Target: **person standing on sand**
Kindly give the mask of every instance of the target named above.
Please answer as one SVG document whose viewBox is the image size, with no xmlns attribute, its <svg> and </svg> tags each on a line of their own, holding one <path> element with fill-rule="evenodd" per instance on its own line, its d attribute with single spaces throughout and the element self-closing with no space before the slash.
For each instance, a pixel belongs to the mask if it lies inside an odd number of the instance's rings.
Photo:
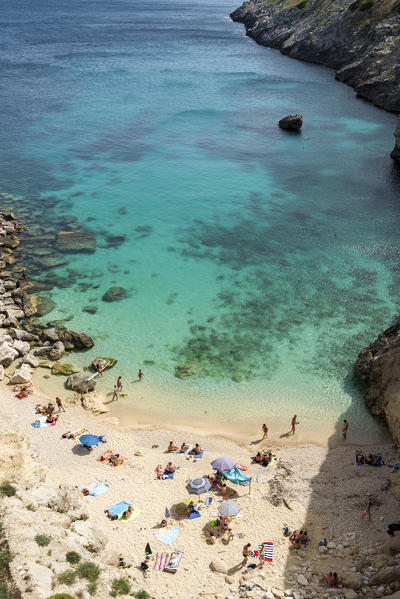
<svg viewBox="0 0 400 599">
<path fill-rule="evenodd" d="M 243 566 L 247 564 L 249 553 L 250 555 L 250 548 L 251 544 L 249 543 L 245 544 L 242 551 L 243 559 L 244 557 L 242 564 Z"/>
<path fill-rule="evenodd" d="M 293 435 L 295 434 L 295 430 L 297 422 L 297 415 L 294 415 L 293 419 L 292 417 L 291 426 L 292 433 Z"/>
<path fill-rule="evenodd" d="M 141 381 L 143 376 L 143 373 L 141 369 L 139 369 L 138 376 L 138 380 Z"/>
<path fill-rule="evenodd" d="M 118 391 L 122 391 L 122 378 L 120 375 L 117 380 L 116 386 L 117 386 Z"/>
<path fill-rule="evenodd" d="M 343 422 L 344 422 L 342 432 L 343 438 L 345 441 L 347 437 L 347 433 L 349 426 L 349 424 L 347 420 L 345 418 Z"/>
<path fill-rule="evenodd" d="M 65 411 L 65 410 L 62 404 L 62 400 L 58 397 L 56 397 L 56 403 L 59 411 L 61 411 L 61 409 L 64 413 Z"/>
<path fill-rule="evenodd" d="M 117 400 L 118 400 L 118 395 L 119 391 L 117 386 L 115 384 L 114 388 L 113 397 L 112 396 L 112 401 Z"/>
<path fill-rule="evenodd" d="M 268 428 L 266 424 L 263 424 L 262 427 L 263 436 L 263 440 L 267 437 L 268 433 Z"/>
<path fill-rule="evenodd" d="M 367 516 L 369 521 L 371 520 L 371 515 L 372 501 L 369 500 L 367 504 L 362 513 L 362 519 L 364 519 L 364 516 Z"/>
</svg>

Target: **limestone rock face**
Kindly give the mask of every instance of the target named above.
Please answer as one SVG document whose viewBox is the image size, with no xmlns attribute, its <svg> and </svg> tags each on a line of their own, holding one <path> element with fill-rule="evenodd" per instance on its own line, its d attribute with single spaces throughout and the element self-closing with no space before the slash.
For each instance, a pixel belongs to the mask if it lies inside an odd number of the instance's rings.
<svg viewBox="0 0 400 599">
<path fill-rule="evenodd" d="M 79 231 L 61 231 L 57 234 L 56 241 L 57 249 L 62 252 L 69 253 L 93 253 L 96 249 L 96 240 L 90 233 Z"/>
<path fill-rule="evenodd" d="M 67 389 L 70 389 L 79 393 L 85 394 L 89 391 L 94 390 L 96 383 L 95 379 L 92 378 L 88 375 L 84 373 L 78 373 L 70 375 L 67 379 L 66 384 Z"/>
<path fill-rule="evenodd" d="M 32 376 L 32 372 L 31 368 L 28 364 L 24 363 L 16 369 L 14 373 L 10 379 L 10 383 L 15 384 L 22 384 L 27 383 L 31 380 Z"/>
<path fill-rule="evenodd" d="M 91 553 L 98 553 L 103 550 L 108 541 L 106 535 L 101 531 L 93 526 L 90 521 L 87 520 L 85 521 L 80 520 L 72 523 L 71 528 L 77 535 L 79 535 L 82 546 L 86 549 Z"/>
<path fill-rule="evenodd" d="M 7 368 L 18 355 L 18 351 L 6 343 L 0 347 L 0 364 Z"/>
<path fill-rule="evenodd" d="M 65 349 L 64 345 L 61 341 L 57 341 L 51 348 L 49 352 L 49 356 L 50 360 L 56 361 L 60 359 L 64 354 L 65 353 Z"/>
<path fill-rule="evenodd" d="M 220 560 L 216 559 L 215 559 L 210 562 L 209 566 L 210 568 L 213 572 L 217 572 L 223 574 L 227 574 L 228 570 L 227 566 Z"/>
<path fill-rule="evenodd" d="M 18 351 L 18 353 L 22 356 L 26 355 L 29 351 L 30 347 L 29 343 L 16 339 L 13 344 L 13 348 Z"/>
<path fill-rule="evenodd" d="M 284 129 L 295 131 L 299 131 L 301 129 L 303 122 L 303 118 L 301 114 L 298 114 L 294 115 L 290 115 L 283 118 L 279 121 L 279 126 Z"/>
<path fill-rule="evenodd" d="M 83 404 L 84 409 L 89 410 L 96 414 L 106 413 L 110 411 L 108 407 L 103 403 L 103 398 L 94 392 L 87 393 L 83 400 Z"/>
<path fill-rule="evenodd" d="M 30 354 L 26 354 L 22 359 L 20 363 L 20 364 L 24 364 L 25 363 L 34 368 L 37 368 L 39 365 L 39 360 L 34 356 Z"/>
<path fill-rule="evenodd" d="M 400 119 L 394 134 L 395 138 L 395 146 L 392 152 L 391 153 L 391 157 L 395 160 L 399 162 L 400 162 Z"/>
<path fill-rule="evenodd" d="M 400 443 L 400 323 L 396 323 L 380 334 L 376 340 L 360 352 L 355 367 L 355 371 L 365 385 L 364 399 L 372 414 L 386 421 L 395 440 Z"/>
<path fill-rule="evenodd" d="M 370 582 L 374 585 L 388 584 L 397 580 L 400 580 L 400 565 L 395 566 L 383 568 L 372 577 Z"/>
</svg>

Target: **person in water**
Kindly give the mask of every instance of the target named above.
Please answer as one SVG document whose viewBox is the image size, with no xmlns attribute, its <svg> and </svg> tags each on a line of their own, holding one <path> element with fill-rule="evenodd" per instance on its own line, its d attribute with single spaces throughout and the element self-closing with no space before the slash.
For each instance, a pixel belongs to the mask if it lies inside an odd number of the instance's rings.
<svg viewBox="0 0 400 599">
<path fill-rule="evenodd" d="M 112 401 L 117 400 L 118 400 L 119 389 L 118 388 L 116 384 L 114 387 L 113 395 L 112 400 Z"/>
<path fill-rule="evenodd" d="M 144 376 L 142 371 L 143 370 L 139 369 L 138 376 L 138 380 L 141 381 L 143 376 Z"/>
<path fill-rule="evenodd" d="M 118 391 L 122 391 L 122 378 L 120 375 L 117 380 L 116 386 L 117 386 Z"/>
</svg>

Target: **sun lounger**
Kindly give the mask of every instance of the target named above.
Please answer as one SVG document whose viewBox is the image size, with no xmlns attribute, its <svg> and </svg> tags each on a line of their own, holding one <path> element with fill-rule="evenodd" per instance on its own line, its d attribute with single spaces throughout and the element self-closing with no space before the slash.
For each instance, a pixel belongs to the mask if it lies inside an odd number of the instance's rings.
<svg viewBox="0 0 400 599">
<path fill-rule="evenodd" d="M 109 508 L 109 509 L 105 510 L 105 513 L 112 519 L 117 519 L 119 515 L 121 515 L 131 504 L 128 503 L 124 501 L 120 501 Z"/>
<path fill-rule="evenodd" d="M 165 571 L 172 572 L 176 572 L 178 569 L 183 553 L 182 551 L 174 550 L 171 554 L 170 558 L 167 564 L 164 569 Z"/>
</svg>

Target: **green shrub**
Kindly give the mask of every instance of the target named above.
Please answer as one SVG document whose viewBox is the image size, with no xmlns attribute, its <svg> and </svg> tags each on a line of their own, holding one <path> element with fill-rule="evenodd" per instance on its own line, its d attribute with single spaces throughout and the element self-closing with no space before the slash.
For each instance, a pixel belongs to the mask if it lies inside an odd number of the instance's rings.
<svg viewBox="0 0 400 599">
<path fill-rule="evenodd" d="M 51 537 L 49 536 L 39 534 L 35 536 L 35 540 L 38 545 L 42 547 L 46 546 L 50 543 L 51 539 Z"/>
<path fill-rule="evenodd" d="M 2 569 L 6 568 L 11 561 L 12 559 L 12 554 L 7 551 L 1 551 L 0 554 L 0 569 Z"/>
<path fill-rule="evenodd" d="M 69 586 L 73 584 L 75 580 L 76 576 L 76 571 L 70 569 L 65 571 L 58 576 L 58 581 L 60 584 L 64 584 Z"/>
<path fill-rule="evenodd" d="M 118 579 L 113 579 L 112 584 L 111 596 L 115 597 L 118 595 L 125 595 L 129 593 L 131 589 L 131 584 L 127 578 L 122 578 Z"/>
<path fill-rule="evenodd" d="M 303 0 L 297 4 L 296 7 L 296 8 L 301 9 L 305 8 L 306 4 L 307 6 L 308 0 Z"/>
<path fill-rule="evenodd" d="M 97 584 L 96 582 L 92 582 L 87 585 L 87 590 L 90 595 L 94 595 L 96 593 L 97 589 Z"/>
<path fill-rule="evenodd" d="M 374 5 L 375 1 L 376 0 L 364 0 L 360 6 L 360 11 L 365 11 L 369 9 Z"/>
<path fill-rule="evenodd" d="M 0 485 L 0 491 L 1 495 L 9 497 L 14 496 L 16 493 L 16 488 L 11 485 L 8 483 L 3 483 L 5 484 Z"/>
<path fill-rule="evenodd" d="M 49 599 L 74 599 L 76 598 L 67 593 L 57 593 L 48 598 Z M 0 598 L 1 599 L 1 595 Z"/>
<path fill-rule="evenodd" d="M 91 582 L 96 582 L 100 574 L 100 568 L 95 564 L 91 562 L 84 562 L 77 567 L 77 573 L 80 578 L 84 578 Z"/>
<path fill-rule="evenodd" d="M 71 564 L 75 564 L 79 562 L 81 558 L 81 557 L 78 553 L 74 551 L 69 551 L 71 552 L 67 552 L 66 557 L 66 561 Z"/>
<path fill-rule="evenodd" d="M 11 594 L 9 588 L 7 584 L 0 584 L 0 599 L 11 599 Z"/>
<path fill-rule="evenodd" d="M 25 506 L 28 511 L 36 512 L 36 508 L 31 504 L 27 504 L 29 505 Z"/>
<path fill-rule="evenodd" d="M 141 590 L 134 593 L 133 592 L 133 596 L 136 598 L 134 599 L 150 599 L 150 595 L 144 590 Z"/>
</svg>

